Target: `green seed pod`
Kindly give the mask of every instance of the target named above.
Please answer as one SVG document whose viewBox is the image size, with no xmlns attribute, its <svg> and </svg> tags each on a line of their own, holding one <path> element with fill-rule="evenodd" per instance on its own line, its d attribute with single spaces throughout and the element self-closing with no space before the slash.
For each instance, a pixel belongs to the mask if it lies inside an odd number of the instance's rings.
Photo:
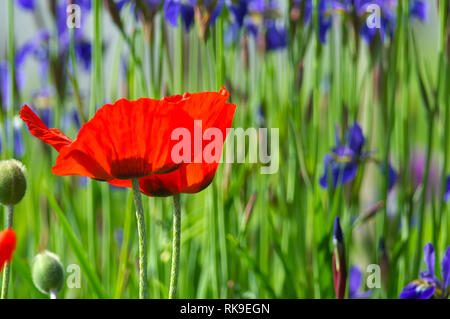
<svg viewBox="0 0 450 319">
<path fill-rule="evenodd" d="M 25 167 L 22 163 L 14 159 L 0 161 L 0 203 L 4 205 L 15 205 L 20 202 L 24 195 L 26 190 L 26 186 Z"/>
<path fill-rule="evenodd" d="M 34 259 L 32 269 L 32 275 L 33 281 L 35 285 L 38 289 L 44 293 L 49 294 L 52 292 L 57 292 L 62 288 L 64 280 L 64 272 L 63 267 L 60 261 L 58 256 L 48 251 L 44 251 L 36 256 Z"/>
</svg>

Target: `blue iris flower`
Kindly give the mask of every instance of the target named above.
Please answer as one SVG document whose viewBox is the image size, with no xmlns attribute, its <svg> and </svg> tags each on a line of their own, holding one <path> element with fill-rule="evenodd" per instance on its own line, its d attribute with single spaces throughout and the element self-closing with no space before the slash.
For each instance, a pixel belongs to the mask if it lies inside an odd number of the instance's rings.
<svg viewBox="0 0 450 319">
<path fill-rule="evenodd" d="M 178 26 L 178 20 L 181 14 L 181 19 L 185 30 L 189 30 L 193 24 L 194 20 L 194 9 L 196 2 L 195 0 L 184 1 L 178 0 L 167 0 L 164 4 L 164 14 L 166 21 L 174 27 Z"/>
<path fill-rule="evenodd" d="M 244 26 L 244 21 L 249 11 L 249 8 L 248 8 L 250 0 L 238 0 L 240 1 L 235 1 L 227 2 L 227 6 L 232 15 L 234 19 L 235 24 L 240 27 Z"/>
<path fill-rule="evenodd" d="M 24 66 L 27 60 L 30 56 L 38 53 L 36 46 L 36 42 L 40 40 L 41 36 L 39 33 L 34 39 L 26 43 L 21 47 L 17 51 L 14 59 L 15 65 L 15 83 L 18 90 L 21 91 L 25 84 L 26 77 Z M 5 110 L 9 107 L 11 102 L 10 89 L 10 78 L 11 74 L 9 66 L 5 60 L 0 63 L 0 87 L 1 103 L 4 110 Z"/>
<path fill-rule="evenodd" d="M 42 78 L 46 77 L 49 64 L 49 48 L 48 43 L 50 36 L 48 31 L 43 29 L 38 31 L 34 37 L 24 44 L 17 54 L 16 61 L 16 65 L 21 65 L 26 58 L 31 55 L 39 62 L 40 72 Z M 67 15 L 66 8 L 69 3 L 67 0 L 62 2 L 57 2 L 56 13 L 56 22 L 59 45 L 59 56 L 65 56 L 68 54 L 70 46 L 70 36 L 69 29 L 67 26 Z M 92 46 L 90 42 L 84 38 L 83 33 L 85 18 L 83 13 L 81 23 L 81 28 L 74 28 L 74 40 L 75 56 L 80 63 L 84 70 L 89 71 L 91 67 Z M 85 0 L 78 0 L 73 2 L 79 5 L 84 11 L 91 11 L 91 1 Z"/>
<path fill-rule="evenodd" d="M 349 10 L 349 5 L 348 0 L 341 1 L 337 0 L 319 0 L 318 5 L 319 39 L 321 43 L 325 43 L 327 39 L 327 35 L 329 31 L 332 26 L 333 21 L 333 17 L 336 13 L 345 12 Z M 309 24 L 312 20 L 313 8 L 313 0 L 296 0 L 293 5 L 299 8 L 304 7 L 304 22 Z"/>
<path fill-rule="evenodd" d="M 287 47 L 288 41 L 288 36 L 286 28 L 279 20 L 278 22 L 279 12 L 278 2 L 271 0 L 267 1 L 261 0 L 254 0 L 248 2 L 248 15 L 250 17 L 246 23 L 246 28 L 248 33 L 256 37 L 260 32 L 264 32 L 266 43 L 266 50 L 271 51 L 283 49 Z"/>
<path fill-rule="evenodd" d="M 358 266 L 352 266 L 349 271 L 349 291 L 348 293 L 349 299 L 367 299 L 371 297 L 372 293 L 372 291 L 361 291 L 361 287 L 363 282 L 363 275 Z"/>
<path fill-rule="evenodd" d="M 271 23 L 267 25 L 266 36 L 266 47 L 269 51 L 282 49 L 286 47 L 288 42 L 288 37 L 286 28 L 283 26 L 278 26 L 274 23 Z"/>
<path fill-rule="evenodd" d="M 365 142 L 365 138 L 361 128 L 356 121 L 347 131 L 344 145 L 341 145 L 339 139 L 337 138 L 337 146 L 333 149 L 331 153 L 325 155 L 324 160 L 324 172 L 319 181 L 320 186 L 324 188 L 329 188 L 328 182 L 330 179 L 334 188 L 339 184 L 342 185 L 353 180 L 356 175 L 358 167 L 358 161 L 366 155 L 361 152 Z"/>
<path fill-rule="evenodd" d="M 422 0 L 414 0 L 412 3 L 410 10 L 411 17 L 415 17 L 419 19 L 420 21 L 425 22 L 427 21 L 428 17 L 428 5 L 426 1 Z"/>
<path fill-rule="evenodd" d="M 447 249 L 441 263 L 441 268 L 442 280 L 440 281 L 435 274 L 435 254 L 434 247 L 431 243 L 427 243 L 424 249 L 424 257 L 428 270 L 420 272 L 420 279 L 415 280 L 407 285 L 400 294 L 399 299 L 429 299 L 434 297 L 447 299 L 450 293 L 448 288 L 450 287 L 450 245 Z"/>
<path fill-rule="evenodd" d="M 91 66 L 92 46 L 90 42 L 84 38 L 83 32 L 85 19 L 81 18 L 81 28 L 74 28 L 74 45 L 76 57 L 81 63 L 81 64 L 86 71 L 89 71 Z M 70 36 L 69 29 L 67 26 L 67 17 L 66 8 L 67 2 L 58 5 L 56 15 L 58 35 L 60 46 L 60 55 L 67 55 L 70 47 Z M 84 10 L 88 11 L 91 10 L 90 1 L 76 1 Z"/>
<path fill-rule="evenodd" d="M 396 24 L 396 7 L 399 1 L 395 0 L 353 0 L 356 13 L 361 17 L 366 17 L 368 6 L 374 4 L 379 6 L 381 10 L 380 24 L 380 28 L 369 28 L 365 20 L 362 24 L 360 32 L 361 35 L 366 42 L 370 43 L 375 36 L 379 33 L 381 40 L 384 42 L 387 36 L 393 37 Z M 418 18 L 420 21 L 425 22 L 428 16 L 428 4 L 423 0 L 415 0 L 411 2 L 410 13 L 411 18 Z"/>
</svg>

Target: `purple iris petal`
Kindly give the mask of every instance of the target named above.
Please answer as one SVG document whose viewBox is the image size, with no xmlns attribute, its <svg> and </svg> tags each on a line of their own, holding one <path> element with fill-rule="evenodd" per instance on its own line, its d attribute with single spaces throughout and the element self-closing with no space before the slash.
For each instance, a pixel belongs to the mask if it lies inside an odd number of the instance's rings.
<svg viewBox="0 0 450 319">
<path fill-rule="evenodd" d="M 327 0 L 320 0 L 318 5 L 319 13 L 319 38 L 321 43 L 325 43 L 326 41 L 327 34 L 332 25 L 332 13 L 331 2 Z"/>
<path fill-rule="evenodd" d="M 450 199 L 450 174 L 448 177 L 447 175 L 446 191 L 444 197 L 445 202 L 448 202 Z"/>
<path fill-rule="evenodd" d="M 347 130 L 346 141 L 346 145 L 355 152 L 355 153 L 360 154 L 365 142 L 365 138 L 364 136 L 361 128 L 357 122 L 356 122 Z"/>
<path fill-rule="evenodd" d="M 287 45 L 287 32 L 285 28 L 284 27 L 280 27 L 276 26 L 273 22 L 273 24 L 271 24 L 267 27 L 266 36 L 266 40 L 267 50 L 270 51 L 275 50 L 279 50 L 285 48 Z"/>
<path fill-rule="evenodd" d="M 90 70 L 91 65 L 92 47 L 91 43 L 88 41 L 84 40 L 80 40 L 75 43 L 75 53 L 78 60 L 82 62 L 82 66 L 83 66 L 85 70 Z"/>
<path fill-rule="evenodd" d="M 328 181 L 330 176 L 334 189 L 338 184 L 342 185 L 353 180 L 355 178 L 357 171 L 357 164 L 353 160 L 353 156 L 348 154 L 353 154 L 351 150 L 344 147 L 340 147 L 333 151 L 337 159 L 337 160 L 330 154 L 325 155 L 324 160 L 324 172 L 319 181 L 320 185 L 324 188 L 329 188 Z M 331 172 L 331 176 L 327 175 Z"/>
<path fill-rule="evenodd" d="M 432 297 L 436 289 L 434 285 L 429 285 L 427 282 L 423 281 L 417 280 L 412 282 L 405 287 L 400 294 L 399 298 L 402 299 L 428 299 Z"/>
<path fill-rule="evenodd" d="M 209 22 L 211 26 L 214 26 L 216 20 L 220 15 L 222 11 L 223 5 L 223 1 L 219 0 L 214 8 L 212 8 L 212 9 Z M 211 8 L 210 9 L 211 11 Z"/>
<path fill-rule="evenodd" d="M 428 6 L 426 2 L 427 1 L 419 0 L 414 0 L 411 7 L 410 12 L 412 17 L 415 17 L 419 19 L 423 22 L 426 22 L 428 17 Z"/>
<path fill-rule="evenodd" d="M 253 23 L 252 24 L 251 22 L 246 25 L 246 29 L 249 34 L 255 37 L 258 35 L 258 26 Z"/>
<path fill-rule="evenodd" d="M 34 10 L 35 6 L 35 0 L 16 0 L 16 3 L 25 10 L 32 11 Z"/>
<path fill-rule="evenodd" d="M 361 286 L 363 277 L 361 272 L 357 266 L 352 266 L 349 271 L 349 299 L 366 299 L 371 297 L 372 293 L 372 291 L 360 291 Z"/>
<path fill-rule="evenodd" d="M 450 286 L 450 247 L 448 247 L 444 256 L 442 259 L 441 265 L 442 281 L 442 287 L 441 287 L 445 294 L 446 289 Z"/>
<path fill-rule="evenodd" d="M 391 190 L 395 184 L 397 180 L 398 176 L 397 172 L 396 172 L 392 166 L 393 165 L 389 165 L 388 185 L 388 190 Z"/>
<path fill-rule="evenodd" d="M 324 158 L 324 172 L 319 181 L 320 185 L 324 188 L 328 188 L 328 180 L 330 177 L 335 188 L 338 184 L 342 185 L 354 179 L 356 175 L 358 166 L 357 163 L 360 158 L 367 156 L 368 155 L 362 153 L 362 149 L 364 145 L 365 141 L 361 128 L 356 121 L 347 131 L 346 134 L 345 145 L 340 144 L 338 132 L 335 136 L 337 146 L 332 149 L 333 154 L 327 154 Z M 330 171 L 331 176 L 327 176 Z"/>
<path fill-rule="evenodd" d="M 185 30 L 189 30 L 193 23 L 194 19 L 194 7 L 188 4 L 182 4 L 181 7 L 181 14 L 183 25 L 185 29 Z"/>
<path fill-rule="evenodd" d="M 353 300 L 354 296 L 358 293 L 362 280 L 362 274 L 358 267 L 354 266 L 352 266 L 349 271 L 349 298 Z"/>
<path fill-rule="evenodd" d="M 121 11 L 125 5 L 126 4 L 130 2 L 130 0 L 120 0 L 115 3 L 118 10 Z"/>
<path fill-rule="evenodd" d="M 249 6 L 251 11 L 259 12 L 261 13 L 265 11 L 266 9 L 266 1 L 264 0 L 251 0 Z"/>
<path fill-rule="evenodd" d="M 426 264 L 428 268 L 428 271 L 424 271 L 420 273 L 420 277 L 425 280 L 431 283 L 435 282 L 436 281 L 435 272 L 435 254 L 434 247 L 431 243 L 427 243 L 424 248 L 424 259 Z"/>
<path fill-rule="evenodd" d="M 248 7 L 249 1 L 247 0 L 240 0 L 236 2 L 231 2 L 228 6 L 230 11 L 233 16 L 235 21 L 239 27 L 242 27 L 244 23 L 244 20 L 248 12 Z"/>
<path fill-rule="evenodd" d="M 368 11 L 368 6 L 372 4 L 378 5 L 381 9 L 380 28 L 369 28 L 367 23 L 363 20 L 362 27 L 360 33 L 364 40 L 369 44 L 375 36 L 379 33 L 382 42 L 384 42 L 387 34 L 388 35 L 392 36 L 395 25 L 396 20 L 395 7 L 397 4 L 397 0 L 361 0 L 357 1 L 355 0 L 355 9 L 358 15 L 365 18 L 365 16 Z"/>
<path fill-rule="evenodd" d="M 189 30 L 194 20 L 194 6 L 190 3 L 182 3 L 179 1 L 169 0 L 164 3 L 164 12 L 166 21 L 174 27 L 178 26 L 178 19 L 181 14 L 183 25 L 186 30 Z"/>
<path fill-rule="evenodd" d="M 39 112 L 40 117 L 44 123 L 47 127 L 52 127 L 52 111 L 51 109 L 46 107 L 47 108 L 42 108 Z"/>
</svg>

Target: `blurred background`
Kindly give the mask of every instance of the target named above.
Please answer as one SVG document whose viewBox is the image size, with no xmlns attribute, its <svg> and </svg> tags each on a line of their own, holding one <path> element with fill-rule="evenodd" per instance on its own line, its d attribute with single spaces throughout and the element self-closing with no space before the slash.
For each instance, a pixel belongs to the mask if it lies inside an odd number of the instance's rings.
<svg viewBox="0 0 450 319">
<path fill-rule="evenodd" d="M 232 127 L 280 128 L 279 171 L 270 175 L 260 174 L 261 163 L 222 163 L 211 186 L 196 195 L 182 195 L 181 263 L 178 298 L 335 298 L 332 270 L 333 218 L 340 215 L 346 249 L 348 298 L 358 297 L 357 291 L 367 291 L 367 264 L 380 265 L 382 285 L 365 296 L 375 298 L 398 298 L 401 290 L 425 268 L 422 250 L 427 241 L 435 245 L 437 274 L 441 257 L 449 244 L 450 219 L 445 198 L 449 151 L 448 126 L 449 45 L 448 14 L 440 1 L 357 1 L 308 0 L 288 1 L 251 0 L 229 1 L 121 1 L 9 0 L 0 2 L 0 55 L 2 159 L 15 157 L 26 165 L 28 186 L 24 200 L 15 208 L 14 225 L 19 241 L 12 266 L 10 298 L 46 298 L 34 287 L 30 272 L 31 260 L 44 248 L 59 255 L 64 266 L 80 265 L 81 288 L 63 288 L 60 298 L 136 298 L 138 294 L 137 236 L 131 191 L 77 176 L 61 177 L 50 173 L 58 153 L 31 135 L 17 116 L 22 104 L 30 105 L 49 127 L 56 127 L 72 138 L 97 109 L 120 98 L 161 97 L 185 92 L 218 91 L 223 84 L 231 93 L 230 101 L 238 106 Z M 167 298 L 171 255 L 172 199 L 144 197 L 148 234 L 150 298 Z M 365 138 L 357 154 L 338 154 L 336 146 L 350 147 L 347 136 L 356 122 Z M 366 29 L 367 5 L 373 3 L 381 5 L 381 30 Z M 74 2 L 81 7 L 81 28 L 68 29 L 66 7 Z M 334 181 L 326 172 L 345 172 L 350 164 L 355 168 L 351 179 Z M 16 80 L 11 90 L 11 73 Z"/>
</svg>

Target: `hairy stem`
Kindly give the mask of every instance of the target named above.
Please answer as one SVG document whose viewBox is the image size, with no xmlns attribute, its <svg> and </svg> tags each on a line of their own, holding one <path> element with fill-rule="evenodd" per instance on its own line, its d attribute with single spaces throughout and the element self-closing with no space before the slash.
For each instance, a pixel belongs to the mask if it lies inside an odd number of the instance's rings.
<svg viewBox="0 0 450 319">
<path fill-rule="evenodd" d="M 147 281 L 147 259 L 146 238 L 145 221 L 142 204 L 142 200 L 140 191 L 139 186 L 139 182 L 137 178 L 133 178 L 132 181 L 133 196 L 136 210 L 136 214 L 138 230 L 139 244 L 139 299 L 147 299 Z"/>
<path fill-rule="evenodd" d="M 173 237 L 172 258 L 171 273 L 169 293 L 169 299 L 174 299 L 176 294 L 177 285 L 178 279 L 179 266 L 180 254 L 180 246 L 181 224 L 181 216 L 180 197 L 179 193 L 173 196 L 174 207 L 173 212 Z"/>
</svg>

